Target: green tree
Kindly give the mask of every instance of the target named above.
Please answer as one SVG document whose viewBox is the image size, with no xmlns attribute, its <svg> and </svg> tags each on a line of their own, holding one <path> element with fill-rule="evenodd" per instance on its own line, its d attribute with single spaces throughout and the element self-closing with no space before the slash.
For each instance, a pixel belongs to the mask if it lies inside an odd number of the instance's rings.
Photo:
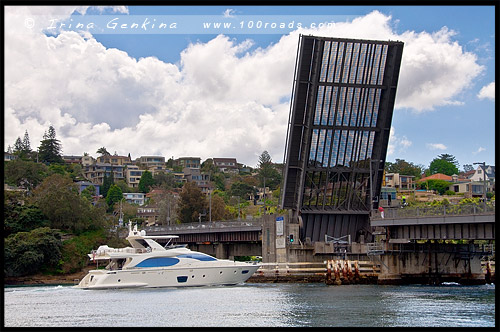
<svg viewBox="0 0 500 332">
<path fill-rule="evenodd" d="M 35 229 L 29 232 L 21 232 L 8 236 L 4 242 L 4 272 L 6 277 L 30 275 L 39 272 L 43 267 L 57 266 L 61 258 L 61 246 L 62 248 L 61 234 L 56 230 L 46 227 Z"/>
<path fill-rule="evenodd" d="M 174 166 L 174 160 L 171 158 L 169 158 L 166 163 L 166 167 L 170 169 L 172 169 Z"/>
<path fill-rule="evenodd" d="M 264 188 L 264 182 L 266 187 L 268 187 L 273 190 L 280 184 L 282 176 L 276 169 L 272 162 L 270 154 L 266 151 L 264 151 L 259 158 L 258 172 L 261 181 L 260 186 Z"/>
<path fill-rule="evenodd" d="M 255 176 L 249 175 L 244 175 L 242 178 L 242 182 L 253 187 L 257 187 L 259 185 L 259 181 Z"/>
<path fill-rule="evenodd" d="M 98 207 L 94 207 L 90 202 L 80 196 L 78 189 L 69 176 L 63 176 L 59 174 L 53 174 L 45 179 L 40 185 L 33 190 L 33 194 L 31 201 L 40 209 L 50 222 L 50 227 L 77 233 L 90 229 L 94 229 L 103 226 L 104 222 L 104 211 Z"/>
<path fill-rule="evenodd" d="M 29 159 L 30 155 L 31 156 L 32 151 L 30 143 L 29 135 L 27 130 L 26 129 L 24 136 L 22 144 L 23 148 L 23 151 Z"/>
<path fill-rule="evenodd" d="M 103 178 L 103 183 L 100 189 L 100 193 L 103 197 L 107 197 L 107 194 L 109 189 L 114 182 L 112 178 L 106 174 L 105 174 Z M 111 172 L 111 176 L 113 173 L 114 172 Z"/>
<path fill-rule="evenodd" d="M 23 143 L 20 137 L 18 137 L 15 142 L 14 144 L 14 148 L 13 153 L 17 155 L 19 155 L 23 150 Z"/>
<path fill-rule="evenodd" d="M 435 158 L 430 164 L 428 171 L 429 176 L 430 175 L 434 174 L 439 173 L 445 174 L 450 176 L 454 174 L 458 174 L 459 172 L 457 166 L 456 166 L 451 162 L 443 159 L 437 158 Z"/>
<path fill-rule="evenodd" d="M 117 185 L 113 184 L 114 185 L 111 185 L 107 193 L 106 198 L 106 203 L 107 203 L 109 207 L 111 207 L 117 202 L 118 202 L 123 199 L 123 193 L 121 189 Z"/>
<path fill-rule="evenodd" d="M 473 165 L 469 164 L 464 164 L 463 166 L 464 172 L 468 172 L 474 170 L 474 169 Z"/>
<path fill-rule="evenodd" d="M 438 158 L 449 162 L 456 166 L 458 170 L 459 167 L 459 164 L 455 157 L 455 156 L 448 154 L 442 154 L 438 156 Z"/>
<path fill-rule="evenodd" d="M 214 194 L 211 199 L 211 211 L 212 221 L 220 221 L 230 219 L 233 217 L 231 213 L 225 203 L 224 200 L 220 195 Z"/>
<path fill-rule="evenodd" d="M 142 175 L 138 185 L 140 192 L 145 193 L 149 192 L 151 188 L 155 183 L 151 172 L 147 171 L 144 171 Z"/>
<path fill-rule="evenodd" d="M 177 198 L 170 192 L 166 190 L 162 190 L 155 194 L 151 199 L 153 204 L 156 204 L 159 210 L 158 214 L 159 214 L 158 220 L 159 224 L 166 225 L 173 224 L 176 219 L 177 221 L 176 210 L 177 202 Z"/>
<path fill-rule="evenodd" d="M 91 185 L 82 190 L 81 192 L 81 196 L 91 202 L 93 201 L 93 195 L 94 197 L 97 193 L 97 192 L 96 188 L 92 185 Z"/>
<path fill-rule="evenodd" d="M 37 206 L 29 204 L 22 205 L 17 202 L 13 204 L 5 203 L 4 206 L 4 236 L 19 232 L 26 232 L 41 227 L 48 226 L 49 222 L 42 212 Z"/>
<path fill-rule="evenodd" d="M 216 173 L 211 177 L 211 181 L 213 181 L 215 185 L 216 189 L 220 190 L 221 191 L 226 191 L 225 184 L 226 179 L 223 173 Z"/>
<path fill-rule="evenodd" d="M 87 254 L 101 245 L 106 244 L 115 247 L 109 243 L 112 238 L 105 230 L 102 229 L 98 230 L 85 232 L 79 235 L 63 241 L 63 245 L 61 251 L 61 258 L 60 265 L 56 271 L 62 273 L 74 273 L 80 271 L 88 265 L 88 258 Z M 124 247 L 123 243 L 120 247 Z"/>
<path fill-rule="evenodd" d="M 259 168 L 262 168 L 263 165 L 270 164 L 272 161 L 272 159 L 270 155 L 267 150 L 266 150 L 262 152 L 262 153 L 259 157 Z"/>
<path fill-rule="evenodd" d="M 137 216 L 138 205 L 137 204 L 133 204 L 128 202 L 123 199 L 120 203 L 120 201 L 115 202 L 113 211 L 113 215 L 117 218 L 119 217 L 120 213 L 120 205 L 121 207 L 121 211 L 123 214 L 123 222 L 128 224 L 128 220 L 134 220 Z"/>
<path fill-rule="evenodd" d="M 66 171 L 73 180 L 74 181 L 81 181 L 85 180 L 83 173 L 82 165 L 78 164 L 67 164 L 66 167 Z"/>
<path fill-rule="evenodd" d="M 63 165 L 64 161 L 61 156 L 62 148 L 60 142 L 56 137 L 56 132 L 53 126 L 49 126 L 48 132 L 44 132 L 43 139 L 38 149 L 39 153 L 38 157 L 40 162 L 49 164 L 54 163 L 59 163 Z"/>
<path fill-rule="evenodd" d="M 47 175 L 48 171 L 48 167 L 46 165 L 37 163 L 32 161 L 28 161 L 17 159 L 4 163 L 4 180 L 7 184 L 25 188 L 30 191 L 43 181 L 43 180 Z"/>
<path fill-rule="evenodd" d="M 202 192 L 200 188 L 193 182 L 188 182 L 184 184 L 183 189 L 180 194 L 179 203 L 177 207 L 177 215 L 182 223 L 199 222 L 199 215 L 207 211 L 207 200 L 205 196 Z"/>
<path fill-rule="evenodd" d="M 242 182 L 236 182 L 231 185 L 230 195 L 235 196 L 237 196 L 246 200 L 247 200 L 249 196 L 251 196 L 255 195 L 257 191 L 254 187 Z"/>
<path fill-rule="evenodd" d="M 424 181 L 420 182 L 420 187 L 423 189 L 431 190 L 435 190 L 441 195 L 443 195 L 448 189 L 451 184 L 450 182 L 444 180 L 431 179 Z"/>
<path fill-rule="evenodd" d="M 66 166 L 61 164 L 50 164 L 49 167 L 50 173 L 53 174 L 58 174 L 65 175 L 68 173 L 66 169 Z"/>
<path fill-rule="evenodd" d="M 396 159 L 394 163 L 390 162 L 385 162 L 385 171 L 388 173 L 398 173 L 402 175 L 406 175 L 415 176 L 417 180 L 421 177 L 424 171 L 424 165 L 416 165 L 410 162 L 408 162 L 402 159 Z"/>
<path fill-rule="evenodd" d="M 162 171 L 157 173 L 153 176 L 154 184 L 161 187 L 165 189 L 171 189 L 176 187 L 176 182 L 175 177 L 172 173 L 168 172 L 164 172 Z"/>
<path fill-rule="evenodd" d="M 207 158 L 201 165 L 201 170 L 203 173 L 210 174 L 210 178 L 211 177 L 220 170 L 215 166 L 212 158 Z"/>
<path fill-rule="evenodd" d="M 120 189 L 121 189 L 123 193 L 137 192 L 137 188 L 135 188 L 129 187 L 125 181 L 126 180 L 120 180 L 115 183 Z"/>
<path fill-rule="evenodd" d="M 102 156 L 106 155 L 110 155 L 110 154 L 105 147 L 102 147 L 98 149 L 96 153 L 100 154 Z"/>
<path fill-rule="evenodd" d="M 32 157 L 32 153 L 29 137 L 28 131 L 26 129 L 23 140 L 22 141 L 20 137 L 18 137 L 14 145 L 14 152 L 13 152 L 19 159 L 28 160 Z"/>
</svg>

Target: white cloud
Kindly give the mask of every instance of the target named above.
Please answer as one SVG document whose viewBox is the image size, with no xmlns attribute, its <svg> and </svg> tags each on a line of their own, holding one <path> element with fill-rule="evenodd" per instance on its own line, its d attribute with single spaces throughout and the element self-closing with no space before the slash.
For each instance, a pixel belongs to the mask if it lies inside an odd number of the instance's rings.
<svg viewBox="0 0 500 332">
<path fill-rule="evenodd" d="M 234 9 L 226 9 L 223 13 L 223 17 L 227 18 L 234 17 L 235 11 Z"/>
<path fill-rule="evenodd" d="M 101 13 L 107 12 L 108 10 L 112 12 L 113 13 L 119 13 L 128 14 L 129 12 L 127 6 L 96 6 L 93 8 L 95 8 Z"/>
<path fill-rule="evenodd" d="M 387 156 L 391 156 L 395 154 L 396 153 L 401 153 L 405 151 L 406 151 L 406 149 L 412 145 L 412 141 L 408 140 L 409 139 L 405 136 L 400 137 L 395 134 L 396 130 L 392 125 L 391 127 L 389 141 L 388 145 Z"/>
<path fill-rule="evenodd" d="M 444 27 L 440 31 L 433 33 L 423 32 L 419 34 L 412 32 L 406 32 L 401 36 L 405 44 L 402 68 L 400 75 L 400 84 L 396 104 L 400 107 L 412 108 L 418 111 L 432 110 L 437 106 L 451 104 L 462 104 L 459 100 L 455 100 L 463 90 L 469 87 L 474 79 L 483 71 L 484 67 L 477 64 L 477 58 L 475 54 L 463 50 L 462 46 L 451 40 L 454 32 Z"/>
<path fill-rule="evenodd" d="M 478 150 L 477 150 L 471 153 L 475 155 L 481 152 L 486 150 L 486 148 L 480 147 L 479 146 Z"/>
<path fill-rule="evenodd" d="M 459 105 L 464 103 L 459 100 L 455 100 L 463 90 L 469 87 L 477 76 L 483 71 L 484 67 L 477 63 L 477 56 L 473 53 L 464 51 L 463 47 L 451 39 L 456 33 L 445 26 L 436 32 L 424 32 L 406 31 L 399 35 L 392 31 L 391 24 L 391 17 L 375 11 L 365 16 L 355 19 L 350 23 L 337 23 L 335 26 L 314 31 L 306 29 L 305 34 L 311 33 L 319 35 L 354 38 L 388 40 L 398 40 L 404 42 L 404 46 L 395 107 L 400 108 L 409 108 L 418 112 L 434 110 L 435 107 L 448 104 Z"/>
<path fill-rule="evenodd" d="M 211 157 L 236 157 L 239 162 L 255 165 L 261 152 L 268 149 L 274 161 L 281 162 L 285 143 L 290 98 L 298 37 L 299 33 L 327 36 L 404 41 L 405 45 L 396 105 L 422 111 L 444 104 L 461 102 L 454 99 L 482 70 L 473 54 L 464 52 L 459 44 L 452 41 L 453 32 L 445 28 L 433 33 L 408 31 L 398 35 L 392 31 L 391 18 L 377 11 L 349 22 L 313 30 L 302 29 L 283 36 L 279 41 L 264 48 L 250 49 L 255 43 L 251 40 L 239 42 L 221 34 L 207 42 L 191 44 L 182 52 L 179 64 L 166 63 L 152 57 L 136 59 L 117 49 L 107 48 L 90 36 L 66 31 L 52 38 L 34 30 L 20 38 L 19 29 L 6 24 L 5 39 L 5 87 L 6 123 L 13 123 L 5 127 L 5 148 L 28 129 L 33 148 L 37 146 L 44 132 L 51 123 L 54 127 L 66 154 L 94 153 L 102 146 L 123 155 L 130 153 L 134 158 L 142 155 L 159 154 L 167 157 L 198 156 L 204 159 Z M 388 154 L 393 153 L 396 148 L 403 150 L 413 144 L 405 136 L 395 137 L 392 130 Z M 10 10 L 6 6 L 6 14 L 29 12 L 24 6 Z M 56 9 L 59 14 L 69 15 L 75 8 Z M 38 14 L 49 15 L 49 7 L 43 7 Z M 77 9 L 83 13 L 87 12 L 85 7 Z"/>
<path fill-rule="evenodd" d="M 485 99 L 485 98 L 495 101 L 495 82 L 492 82 L 482 88 L 477 95 L 479 99 Z"/>
<path fill-rule="evenodd" d="M 434 150 L 446 150 L 447 148 L 448 147 L 441 143 L 427 143 L 426 145 L 429 149 Z"/>
</svg>

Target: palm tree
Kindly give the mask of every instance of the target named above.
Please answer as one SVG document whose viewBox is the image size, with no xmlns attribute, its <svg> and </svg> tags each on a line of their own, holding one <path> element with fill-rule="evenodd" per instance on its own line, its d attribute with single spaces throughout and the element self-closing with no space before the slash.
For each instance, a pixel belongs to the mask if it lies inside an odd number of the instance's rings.
<svg viewBox="0 0 500 332">
<path fill-rule="evenodd" d="M 98 149 L 97 152 L 98 154 L 105 155 L 110 155 L 110 154 L 106 149 L 105 147 L 102 147 Z"/>
</svg>

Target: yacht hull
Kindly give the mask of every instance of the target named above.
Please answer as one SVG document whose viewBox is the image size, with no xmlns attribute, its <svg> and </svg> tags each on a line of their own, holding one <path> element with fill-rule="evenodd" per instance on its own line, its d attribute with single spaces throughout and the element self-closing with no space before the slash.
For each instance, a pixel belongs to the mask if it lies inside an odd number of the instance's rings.
<svg viewBox="0 0 500 332">
<path fill-rule="evenodd" d="M 155 287 L 178 287 L 195 286 L 218 285 L 232 285 L 242 283 L 252 276 L 260 266 L 256 264 L 242 263 L 235 262 L 234 265 L 204 267 L 154 268 L 126 269 L 113 271 L 105 270 L 91 270 L 79 283 L 75 288 L 89 289 L 93 289 Z"/>
</svg>

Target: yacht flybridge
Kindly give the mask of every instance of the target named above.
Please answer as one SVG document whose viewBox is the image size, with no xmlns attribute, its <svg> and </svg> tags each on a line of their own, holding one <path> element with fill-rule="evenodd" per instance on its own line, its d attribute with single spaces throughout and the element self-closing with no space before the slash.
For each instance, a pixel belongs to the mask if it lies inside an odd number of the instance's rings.
<svg viewBox="0 0 500 332">
<path fill-rule="evenodd" d="M 147 236 L 144 230 L 138 231 L 136 224 L 132 230 L 131 224 L 129 221 L 129 233 L 127 239 L 132 247 L 110 248 L 106 244 L 88 254 L 92 262 L 104 261 L 108 263 L 104 269 L 91 270 L 75 287 L 85 289 L 127 288 L 142 287 L 170 287 L 216 285 L 231 285 L 245 282 L 261 266 L 256 263 L 249 263 L 218 259 L 209 255 L 191 250 L 181 245 L 170 245 L 171 239 L 179 237 L 174 235 L 156 236 Z M 165 246 L 160 245 L 155 239 L 168 239 L 169 241 Z"/>
</svg>

